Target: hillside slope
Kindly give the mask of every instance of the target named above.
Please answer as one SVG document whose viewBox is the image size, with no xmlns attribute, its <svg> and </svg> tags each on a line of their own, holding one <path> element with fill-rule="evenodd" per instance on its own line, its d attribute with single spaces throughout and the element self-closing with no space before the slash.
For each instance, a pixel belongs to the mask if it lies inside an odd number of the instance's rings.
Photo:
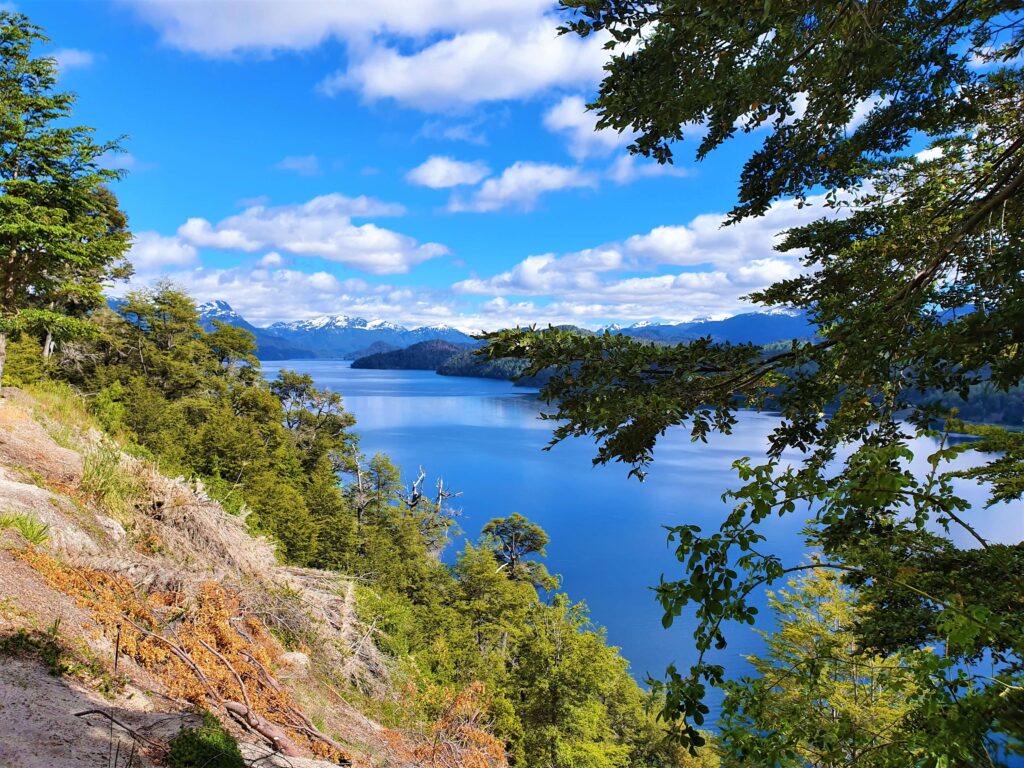
<svg viewBox="0 0 1024 768">
<path fill-rule="evenodd" d="M 376 723 L 351 704 L 350 700 L 397 700 L 391 677 L 393 663 L 377 649 L 375 627 L 363 625 L 356 614 L 356 583 L 329 571 L 280 566 L 270 543 L 250 535 L 242 517 L 230 515 L 196 483 L 165 477 L 148 461 L 129 456 L 100 432 L 69 389 L 41 391 L 32 395 L 8 387 L 0 400 L 0 766 L 75 768 L 164 764 L 169 744 L 182 729 L 200 725 L 199 709 L 209 710 L 240 743 L 242 754 L 264 766 L 418 766 L 443 742 L 447 757 L 436 765 L 505 765 L 499 744 L 473 727 L 470 697 L 418 732 L 394 732 Z"/>
</svg>

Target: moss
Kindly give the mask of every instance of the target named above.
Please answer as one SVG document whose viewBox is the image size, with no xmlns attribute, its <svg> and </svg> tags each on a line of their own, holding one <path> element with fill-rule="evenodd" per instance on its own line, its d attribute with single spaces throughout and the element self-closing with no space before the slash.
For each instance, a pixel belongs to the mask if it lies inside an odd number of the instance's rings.
<svg viewBox="0 0 1024 768">
<path fill-rule="evenodd" d="M 182 729 L 169 745 L 168 765 L 172 768 L 244 768 L 245 764 L 235 739 L 219 722 L 211 713 L 204 711 L 202 715 L 202 723 L 199 727 Z"/>
</svg>

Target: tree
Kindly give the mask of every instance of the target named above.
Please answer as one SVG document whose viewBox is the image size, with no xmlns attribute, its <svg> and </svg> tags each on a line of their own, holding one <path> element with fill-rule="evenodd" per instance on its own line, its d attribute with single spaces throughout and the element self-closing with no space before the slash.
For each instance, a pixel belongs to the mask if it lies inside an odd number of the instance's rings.
<svg viewBox="0 0 1024 768">
<path fill-rule="evenodd" d="M 1015 601 L 1024 587 L 1021 544 L 996 545 L 979 535 L 948 463 L 972 446 L 951 444 L 930 428 L 950 415 L 942 397 L 968 397 L 981 384 L 1003 393 L 1018 385 L 1024 372 L 1024 193 L 1024 76 L 1021 71 L 1024 18 L 1018 3 L 996 2 L 703 4 L 687 0 L 567 0 L 570 32 L 608 34 L 613 52 L 595 107 L 599 126 L 640 132 L 631 150 L 669 162 L 691 123 L 701 123 L 700 158 L 731 139 L 737 131 L 765 130 L 763 145 L 746 161 L 731 222 L 760 215 L 784 196 L 823 206 L 823 218 L 788 232 L 780 248 L 804 252 L 805 273 L 748 297 L 758 303 L 804 309 L 818 326 L 818 337 L 769 354 L 750 344 L 717 344 L 707 337 L 679 347 L 642 346 L 624 337 L 523 329 L 490 336 L 484 355 L 528 360 L 527 375 L 555 371 L 542 395 L 557 406 L 555 440 L 586 434 L 599 440 L 596 462 L 623 461 L 642 479 L 659 437 L 672 426 L 687 425 L 694 440 L 731 431 L 740 408 L 771 408 L 781 414 L 763 462 L 737 462 L 740 486 L 726 495 L 735 505 L 713 535 L 685 522 L 670 529 L 686 573 L 657 587 L 667 626 L 688 606 L 696 605 L 698 660 L 686 675 L 669 668 L 664 716 L 685 718 L 685 737 L 699 743 L 706 685 L 722 685 L 724 672 L 705 655 L 726 643 L 726 621 L 754 622 L 752 592 L 806 566 L 787 564 L 760 549 L 762 520 L 811 506 L 809 542 L 881 611 L 858 629 L 862 642 L 883 652 L 944 642 L 951 629 L 963 641 L 948 649 L 949 664 L 991 653 L 996 672 L 958 691 L 959 675 L 936 676 L 930 685 L 947 693 L 950 719 L 984 731 L 1021 732 L 1023 621 Z M 1023 488 L 1012 480 L 1024 471 L 1019 453 L 990 459 L 974 477 L 998 489 L 993 499 L 1019 501 Z M 909 471 L 911 438 L 932 435 L 941 441 L 922 477 Z M 970 547 L 954 544 L 954 531 L 971 539 Z M 781 459 L 787 451 L 803 456 L 797 464 Z M 911 145 L 928 148 L 925 154 L 905 154 Z"/>
<path fill-rule="evenodd" d="M 790 588 L 768 596 L 777 621 L 774 631 L 766 634 L 765 654 L 749 658 L 756 675 L 729 684 L 723 710 L 723 730 L 717 744 L 734 764 L 749 766 L 836 766 L 854 764 L 868 768 L 905 765 L 914 745 L 917 681 L 911 666 L 922 652 L 888 656 L 860 654 L 853 629 L 857 620 L 869 611 L 856 603 L 834 572 L 821 569 L 789 581 Z"/>
<path fill-rule="evenodd" d="M 551 589 L 557 586 L 557 580 L 552 577 L 540 562 L 525 559 L 532 555 L 544 556 L 549 537 L 543 529 L 517 512 L 506 518 L 494 518 L 482 528 L 483 544 L 493 551 L 499 563 L 498 571 L 506 570 L 510 579 L 530 581 L 540 588 Z"/>
<path fill-rule="evenodd" d="M 119 148 L 117 142 L 95 143 L 91 128 L 65 124 L 72 115 L 74 95 L 56 90 L 56 62 L 52 57 L 32 58 L 32 47 L 48 40 L 24 15 L 0 10 L 0 268 L 0 372 L 2 376 L 9 333 L 28 328 L 64 338 L 90 330 L 88 325 L 68 314 L 78 308 L 92 308 L 102 302 L 102 283 L 114 277 L 125 277 L 129 271 L 123 259 L 130 242 L 125 218 L 112 194 L 102 185 L 120 177 L 120 172 L 101 168 L 101 156 Z M 49 337 L 44 352 L 50 349 Z"/>
</svg>

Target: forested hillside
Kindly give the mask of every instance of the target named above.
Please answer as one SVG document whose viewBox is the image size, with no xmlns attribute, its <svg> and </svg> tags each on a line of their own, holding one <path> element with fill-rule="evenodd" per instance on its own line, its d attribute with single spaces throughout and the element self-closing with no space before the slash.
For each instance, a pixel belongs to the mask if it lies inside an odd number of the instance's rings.
<svg viewBox="0 0 1024 768">
<path fill-rule="evenodd" d="M 328 570 L 358 581 L 356 610 L 389 662 L 393 689 L 349 692 L 365 713 L 393 728 L 423 728 L 461 696 L 473 696 L 504 758 L 532 765 L 665 766 L 690 764 L 648 712 L 649 697 L 628 674 L 628 665 L 589 622 L 585 606 L 558 591 L 558 580 L 540 563 L 548 537 L 525 518 L 500 509 L 478 543 L 466 545 L 449 568 L 438 557 L 449 544 L 455 523 L 442 485 L 433 490 L 421 479 L 403 478 L 384 455 L 362 456 L 355 424 L 338 394 L 316 390 L 310 377 L 285 371 L 268 383 L 261 375 L 251 333 L 218 322 L 209 334 L 202 329 L 194 302 L 168 284 L 151 292 L 131 294 L 115 312 L 102 307 L 91 316 L 92 338 L 67 343 L 43 370 L 41 345 L 27 333 L 13 341 L 6 383 L 38 388 L 57 378 L 85 395 L 100 427 L 128 451 L 169 474 L 201 479 L 205 491 L 250 528 L 274 541 L 282 563 Z M 304 646 L 282 626 L 284 645 Z"/>
</svg>

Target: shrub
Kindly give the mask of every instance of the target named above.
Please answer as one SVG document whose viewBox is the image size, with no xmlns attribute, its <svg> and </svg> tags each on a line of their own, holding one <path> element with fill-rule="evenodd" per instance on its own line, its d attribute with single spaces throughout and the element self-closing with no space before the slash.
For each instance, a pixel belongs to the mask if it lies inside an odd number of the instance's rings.
<svg viewBox="0 0 1024 768">
<path fill-rule="evenodd" d="M 201 714 L 203 722 L 198 728 L 183 728 L 170 743 L 168 763 L 172 768 L 245 768 L 245 764 L 235 739 L 219 722 L 211 713 L 205 711 Z"/>
</svg>

